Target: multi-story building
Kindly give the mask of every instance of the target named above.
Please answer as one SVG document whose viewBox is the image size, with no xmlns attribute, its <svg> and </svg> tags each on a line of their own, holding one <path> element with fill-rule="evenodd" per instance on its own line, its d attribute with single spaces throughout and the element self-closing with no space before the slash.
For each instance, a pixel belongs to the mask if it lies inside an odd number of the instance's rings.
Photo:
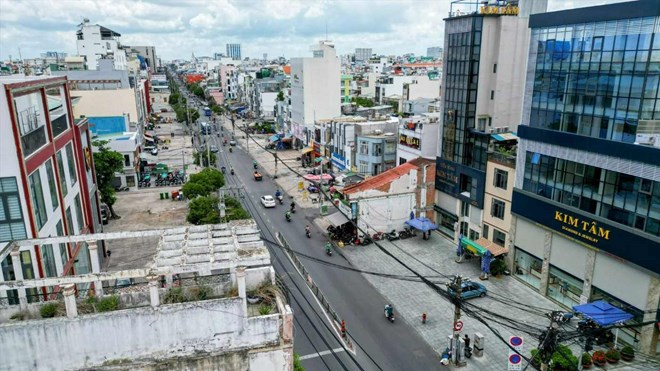
<svg viewBox="0 0 660 371">
<path fill-rule="evenodd" d="M 233 43 L 230 43 L 226 44 L 226 57 L 230 58 L 234 60 L 241 60 L 241 44 Z"/>
<path fill-rule="evenodd" d="M 393 132 L 384 132 L 376 131 L 376 133 L 371 135 L 360 135 L 356 137 L 357 148 L 356 149 L 356 165 L 359 173 L 366 175 L 377 175 L 392 168 L 396 167 L 397 145 L 397 135 Z"/>
<path fill-rule="evenodd" d="M 429 113 L 424 115 L 404 118 L 399 119 L 398 132 L 397 158 L 396 162 L 399 166 L 404 163 L 420 157 L 428 159 L 435 159 L 438 145 L 439 113 Z"/>
<path fill-rule="evenodd" d="M 451 16 L 445 20 L 444 75 L 442 80 L 443 118 L 437 162 L 436 195 L 437 224 L 449 226 L 441 230 L 457 240 L 460 236 L 477 238 L 481 235 L 488 153 L 489 147 L 496 139 L 491 135 L 514 131 L 520 119 L 524 81 L 524 76 L 519 72 L 525 68 L 529 41 L 528 19 L 531 12 L 545 10 L 545 0 L 521 2 L 522 9 L 503 1 L 492 7 L 469 1 L 464 2 L 476 8 L 469 12 L 454 12 L 453 7 L 464 4 L 460 1 L 452 2 Z"/>
<path fill-rule="evenodd" d="M 356 48 L 355 51 L 355 61 L 358 62 L 364 62 L 369 61 L 373 53 L 373 52 L 372 48 Z"/>
<path fill-rule="evenodd" d="M 119 40 L 121 34 L 97 24 L 91 24 L 89 19 L 85 18 L 76 33 L 77 39 L 77 54 L 86 58 L 87 69 L 92 70 L 97 70 L 97 61 L 100 59 L 112 59 L 116 70 L 127 70 L 127 58 L 126 53 Z"/>
<path fill-rule="evenodd" d="M 328 121 L 327 129 L 330 137 L 327 147 L 333 166 L 340 171 L 347 169 L 354 172 L 358 171 L 356 159 L 356 154 L 357 150 L 356 143 L 357 136 L 364 136 L 389 132 L 396 133 L 398 120 L 394 118 L 367 121 L 367 119 L 359 116 L 354 116 L 350 117 L 343 117 Z"/>
<path fill-rule="evenodd" d="M 427 54 L 426 52 L 427 57 L 435 59 L 441 59 L 442 57 L 443 52 L 443 48 L 438 46 L 434 47 L 431 47 L 427 48 Z"/>
<path fill-rule="evenodd" d="M 313 58 L 291 58 L 291 114 L 292 134 L 300 141 L 307 144 L 313 135 L 312 127 L 316 120 L 329 119 L 340 116 L 341 112 L 340 105 L 341 96 L 337 86 L 340 81 L 340 62 L 336 55 L 336 51 L 333 44 L 327 41 L 322 41 L 313 47 Z"/>
<path fill-rule="evenodd" d="M 66 78 L 2 77 L 0 83 L 3 92 L 0 96 L 0 128 L 5 135 L 0 136 L 0 157 L 3 161 L 0 170 L 0 250 L 11 241 L 34 238 L 92 233 L 101 229 L 95 172 L 91 148 L 91 136 L 86 119 L 74 120 Z M 39 246 L 24 246 L 10 255 L 3 255 L 1 280 L 12 280 L 16 277 L 31 278 L 42 278 L 89 272 L 89 253 L 85 244 L 58 243 Z M 54 289 L 50 287 L 39 290 L 32 288 L 27 290 L 27 302 L 33 302 Z M 18 304 L 18 297 L 15 291 L 3 292 L 2 298 L 13 304 Z"/>
<path fill-rule="evenodd" d="M 634 315 L 638 322 L 656 321 L 660 300 L 660 162 L 660 88 L 660 3 L 654 0 L 640 0 L 609 5 L 532 15 L 530 19 L 531 36 L 522 123 L 518 128 L 519 141 L 512 211 L 515 218 L 512 230 L 513 253 L 509 255 L 519 274 L 515 276 L 524 280 L 543 294 L 568 307 L 588 301 L 605 300 Z M 660 347 L 656 325 L 621 330 L 618 337 L 654 355 Z"/>
<path fill-rule="evenodd" d="M 126 48 L 136 52 L 138 54 L 145 60 L 146 65 L 151 72 L 154 73 L 156 72 L 158 67 L 160 67 L 154 46 L 131 46 Z"/>
</svg>

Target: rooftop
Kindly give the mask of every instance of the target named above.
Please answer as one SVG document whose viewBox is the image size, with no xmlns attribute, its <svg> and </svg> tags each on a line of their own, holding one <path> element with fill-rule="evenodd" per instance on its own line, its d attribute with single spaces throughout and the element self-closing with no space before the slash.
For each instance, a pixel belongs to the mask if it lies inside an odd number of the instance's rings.
<svg viewBox="0 0 660 371">
<path fill-rule="evenodd" d="M 409 173 L 410 171 L 419 168 L 416 164 L 409 162 L 403 164 L 377 175 L 369 178 L 357 184 L 346 187 L 342 192 L 343 194 L 347 195 L 372 189 L 376 189 L 388 184 L 397 179 Z"/>
</svg>

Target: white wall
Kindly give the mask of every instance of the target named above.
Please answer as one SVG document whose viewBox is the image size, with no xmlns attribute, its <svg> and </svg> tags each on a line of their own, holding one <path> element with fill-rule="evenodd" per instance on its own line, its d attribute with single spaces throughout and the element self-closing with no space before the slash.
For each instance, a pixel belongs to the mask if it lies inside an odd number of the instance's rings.
<svg viewBox="0 0 660 371">
<path fill-rule="evenodd" d="M 274 118 L 274 107 L 276 103 L 277 92 L 263 92 L 259 94 L 260 96 L 260 109 L 259 116 L 265 118 Z"/>
<path fill-rule="evenodd" d="M 280 314 L 252 317 L 241 322 L 241 298 L 232 298 L 166 305 L 153 309 L 149 307 L 80 316 L 74 319 L 58 318 L 20 322 L 0 325 L 0 354 L 14 355 L 3 359 L 2 367 L 9 370 L 25 370 L 29 369 L 50 370 L 89 368 L 110 360 L 128 359 L 133 360 L 150 357 L 165 358 L 190 356 L 198 352 L 220 352 L 245 347 L 251 348 L 271 344 L 280 340 Z M 61 351 L 67 349 L 76 351 Z"/>
<path fill-rule="evenodd" d="M 79 117 L 82 115 L 94 117 L 121 116 L 125 113 L 127 113 L 131 122 L 137 122 L 139 117 L 137 109 L 135 93 L 132 89 L 118 89 L 114 90 L 97 90 L 93 91 L 73 90 L 70 93 L 72 97 L 81 97 L 77 104 L 73 105 L 74 117 Z"/>
</svg>

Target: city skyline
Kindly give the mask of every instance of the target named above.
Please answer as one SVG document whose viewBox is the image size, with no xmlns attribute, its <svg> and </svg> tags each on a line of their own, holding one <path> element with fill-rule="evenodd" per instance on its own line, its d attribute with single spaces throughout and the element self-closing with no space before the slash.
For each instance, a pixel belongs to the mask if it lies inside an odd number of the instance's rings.
<svg viewBox="0 0 660 371">
<path fill-rule="evenodd" d="M 193 53 L 197 56 L 211 56 L 215 53 L 225 51 L 225 44 L 234 43 L 241 44 L 243 57 L 261 58 L 264 52 L 273 57 L 283 56 L 287 58 L 309 56 L 309 47 L 321 39 L 330 39 L 335 43 L 339 55 L 353 53 L 356 48 L 372 48 L 375 54 L 398 55 L 409 53 L 425 55 L 428 47 L 442 45 L 444 29 L 442 20 L 449 13 L 450 1 L 405 0 L 387 1 L 289 1 L 265 0 L 236 1 L 226 0 L 210 3 L 195 0 L 183 1 L 115 1 L 110 4 L 96 1 L 78 1 L 68 0 L 56 2 L 37 0 L 28 3 L 11 0 L 0 0 L 0 60 L 37 57 L 47 51 L 58 51 L 76 55 L 75 33 L 83 18 L 118 32 L 124 45 L 153 45 L 163 60 L 189 58 Z M 548 0 L 549 11 L 619 2 L 619 0 Z M 36 17 L 24 17 L 32 13 Z"/>
</svg>

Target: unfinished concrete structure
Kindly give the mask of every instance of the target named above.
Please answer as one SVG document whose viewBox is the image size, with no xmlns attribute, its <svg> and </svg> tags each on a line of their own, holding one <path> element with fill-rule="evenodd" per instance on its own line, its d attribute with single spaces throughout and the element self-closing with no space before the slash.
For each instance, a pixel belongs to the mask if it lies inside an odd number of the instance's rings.
<svg viewBox="0 0 660 371">
<path fill-rule="evenodd" d="M 97 254 L 91 254 L 93 273 L 81 275 L 27 280 L 17 276 L 15 281 L 0 282 L 0 354 L 13 354 L 10 358 L 3 360 L 1 368 L 51 370 L 88 368 L 149 370 L 156 369 L 208 369 L 241 370 L 253 369 L 290 370 L 293 364 L 293 319 L 291 310 L 278 290 L 269 254 L 253 220 L 244 220 L 222 224 L 136 232 L 123 232 L 26 240 L 12 243 L 0 252 L 0 257 L 9 255 L 14 259 L 23 248 L 34 245 L 85 242 L 92 251 L 104 241 L 159 236 L 158 247 L 149 268 L 113 272 L 101 272 Z M 44 295 L 42 303 L 27 303 L 25 289 L 46 287 L 52 293 L 54 287 L 62 287 L 61 295 Z M 41 308 L 50 303 L 58 303 L 67 316 L 38 319 Z M 106 311 L 97 310 L 100 302 L 111 295 L 119 300 L 118 310 Z M 20 304 L 11 306 L 4 299 L 11 290 L 17 292 Z M 266 304 L 249 304 L 262 299 Z M 267 315 L 264 307 L 271 308 Z M 270 294 L 259 296 L 258 292 Z"/>
</svg>

